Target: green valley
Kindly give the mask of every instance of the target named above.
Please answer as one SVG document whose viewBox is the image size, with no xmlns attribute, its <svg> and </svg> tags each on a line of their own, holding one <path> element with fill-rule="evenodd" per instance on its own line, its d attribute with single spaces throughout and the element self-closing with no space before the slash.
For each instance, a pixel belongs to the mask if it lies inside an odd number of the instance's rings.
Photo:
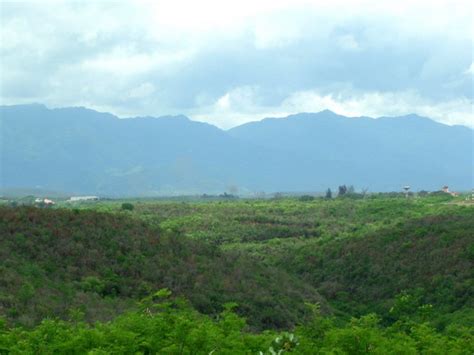
<svg viewBox="0 0 474 355">
<path fill-rule="evenodd" d="M 0 206 L 0 353 L 145 353 L 195 354 L 278 353 L 324 354 L 395 353 L 471 354 L 474 350 L 474 207 L 470 201 L 441 194 L 407 197 L 396 194 L 372 194 L 364 196 L 355 195 L 330 199 L 307 197 L 281 197 L 269 199 L 205 198 L 165 200 L 148 199 L 75 202 L 59 201 L 52 209 L 31 206 Z"/>
</svg>

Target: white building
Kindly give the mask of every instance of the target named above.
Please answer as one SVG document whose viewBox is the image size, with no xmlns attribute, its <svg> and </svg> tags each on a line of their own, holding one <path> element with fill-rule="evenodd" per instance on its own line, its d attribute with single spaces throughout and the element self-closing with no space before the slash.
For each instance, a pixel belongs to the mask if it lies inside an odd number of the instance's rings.
<svg viewBox="0 0 474 355">
<path fill-rule="evenodd" d="M 47 198 L 36 198 L 34 202 L 37 204 L 42 204 L 50 206 L 54 205 L 55 203 L 54 201 Z"/>
<path fill-rule="evenodd" d="M 96 201 L 100 198 L 97 196 L 73 196 L 67 201 L 71 202 L 88 201 Z"/>
</svg>

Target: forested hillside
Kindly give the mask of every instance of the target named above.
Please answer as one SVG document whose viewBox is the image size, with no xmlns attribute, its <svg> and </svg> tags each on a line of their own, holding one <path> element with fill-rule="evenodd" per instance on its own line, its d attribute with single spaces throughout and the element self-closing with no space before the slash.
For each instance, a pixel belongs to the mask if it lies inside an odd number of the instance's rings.
<svg viewBox="0 0 474 355">
<path fill-rule="evenodd" d="M 111 201 L 72 204 L 60 202 L 58 208 L 0 207 L 0 349 L 7 353 L 82 353 L 88 351 L 130 353 L 269 353 L 280 350 L 302 353 L 440 353 L 471 354 L 474 342 L 474 210 L 471 203 L 445 195 L 406 198 L 369 195 L 333 199 L 291 198 L 264 200 L 233 200 L 182 202 L 143 200 Z"/>
<path fill-rule="evenodd" d="M 239 313 L 248 318 L 250 324 L 258 328 L 282 328 L 294 326 L 304 315 L 304 301 L 320 302 L 327 313 L 326 303 L 314 289 L 280 269 L 258 263 L 252 258 L 238 251 L 222 251 L 215 245 L 183 237 L 178 233 L 161 231 L 125 214 L 101 213 L 91 210 L 53 210 L 33 208 L 0 208 L 0 233 L 1 237 L 0 262 L 1 271 L 0 312 L 14 323 L 31 326 L 48 317 L 55 316 L 66 319 L 70 311 L 77 309 L 84 311 L 86 319 L 90 321 L 111 319 L 136 301 L 156 290 L 167 287 L 175 293 L 186 297 L 198 311 L 210 314 L 218 314 L 225 302 L 239 302 Z"/>
</svg>

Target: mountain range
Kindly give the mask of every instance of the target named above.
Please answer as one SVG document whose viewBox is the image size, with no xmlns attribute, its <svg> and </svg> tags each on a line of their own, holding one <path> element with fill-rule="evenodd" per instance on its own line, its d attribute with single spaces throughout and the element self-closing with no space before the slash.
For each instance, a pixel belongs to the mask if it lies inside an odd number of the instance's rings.
<svg viewBox="0 0 474 355">
<path fill-rule="evenodd" d="M 462 126 L 448 126 L 417 115 L 374 118 L 365 117 L 351 118 L 342 116 L 326 110 L 318 113 L 303 113 L 281 118 L 266 118 L 261 121 L 248 123 L 225 131 L 209 124 L 193 121 L 184 116 L 144 117 L 120 119 L 113 115 L 79 107 L 51 109 L 39 104 L 0 106 L 0 186 L 3 191 L 34 189 L 63 192 L 69 194 L 94 194 L 102 196 L 149 196 L 230 192 L 242 194 L 261 192 L 320 192 L 344 184 L 375 191 L 399 191 L 403 185 L 410 185 L 413 190 L 438 190 L 445 184 L 456 190 L 470 190 L 473 186 L 473 129 Z"/>
</svg>

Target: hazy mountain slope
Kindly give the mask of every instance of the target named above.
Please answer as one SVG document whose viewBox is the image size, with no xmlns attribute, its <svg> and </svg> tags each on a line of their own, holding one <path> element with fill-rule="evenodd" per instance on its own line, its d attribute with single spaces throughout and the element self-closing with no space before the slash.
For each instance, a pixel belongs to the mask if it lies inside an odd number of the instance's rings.
<svg viewBox="0 0 474 355">
<path fill-rule="evenodd" d="M 402 117 L 373 119 L 365 117 L 355 119 L 338 115 L 330 111 L 323 111 L 315 114 L 303 113 L 280 119 L 267 119 L 242 125 L 227 131 L 233 136 L 264 147 L 282 151 L 290 151 L 298 161 L 320 163 L 319 170 L 315 168 L 308 172 L 316 179 L 321 170 L 333 169 L 335 180 L 381 189 L 392 189 L 403 184 L 410 184 L 417 188 L 437 189 L 444 183 L 460 189 L 468 189 L 472 186 L 473 152 L 473 130 L 462 126 L 447 126 L 419 116 L 411 115 Z M 337 166 L 349 169 L 342 172 Z"/>
<path fill-rule="evenodd" d="M 192 121 L 183 116 L 174 117 L 119 119 L 112 115 L 82 108 L 48 109 L 41 105 L 0 106 L 1 128 L 1 177 L 0 186 L 4 189 L 19 188 L 35 188 L 76 193 L 91 193 L 105 195 L 149 195 L 223 192 L 235 185 L 241 192 L 268 191 L 319 191 L 342 184 L 352 184 L 372 190 L 398 190 L 403 184 L 409 184 L 418 189 L 439 189 L 440 185 L 447 184 L 456 189 L 469 189 L 472 185 L 472 130 L 465 127 L 451 127 L 417 116 L 374 119 L 367 118 L 351 119 L 326 111 L 316 114 L 301 114 L 282 119 L 269 119 L 240 126 L 225 132 L 211 125 Z"/>
<path fill-rule="evenodd" d="M 246 163 L 244 157 L 248 144 L 240 144 L 226 133 L 208 124 L 193 122 L 182 116 L 178 117 L 119 119 L 111 115 L 80 108 L 49 110 L 40 105 L 2 107 L 2 178 L 4 186 L 31 186 L 70 191 L 110 194 L 142 194 L 179 191 L 183 192 L 224 191 L 241 170 L 237 162 Z"/>
</svg>

